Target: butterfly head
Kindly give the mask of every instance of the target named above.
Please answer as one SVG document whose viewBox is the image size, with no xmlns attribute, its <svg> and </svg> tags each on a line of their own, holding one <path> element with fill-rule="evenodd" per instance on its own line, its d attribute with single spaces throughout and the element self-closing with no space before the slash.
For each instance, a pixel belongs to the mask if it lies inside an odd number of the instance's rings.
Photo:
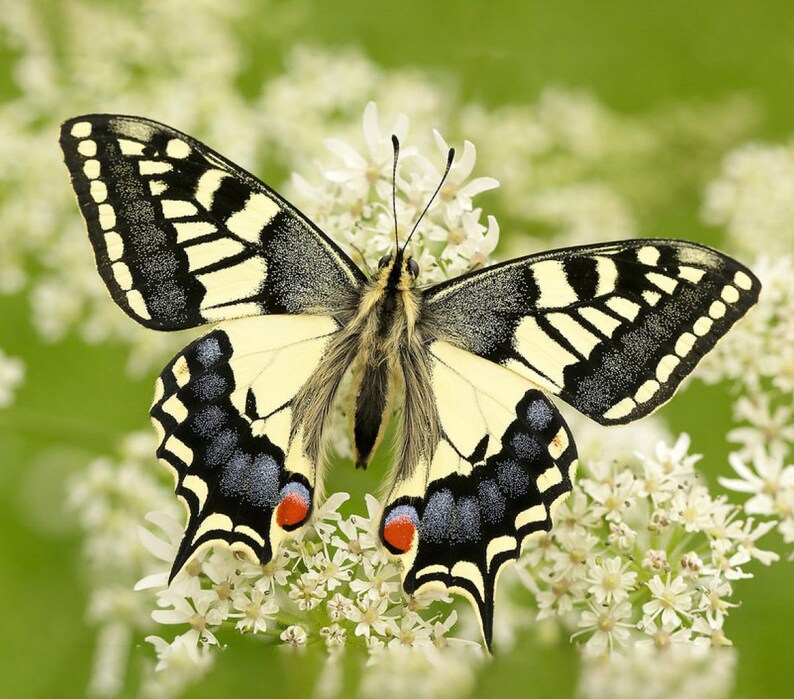
<svg viewBox="0 0 794 699">
<path fill-rule="evenodd" d="M 378 262 L 378 269 L 375 273 L 374 279 L 380 282 L 384 287 L 403 290 L 412 288 L 416 285 L 416 281 L 420 271 L 419 265 L 409 252 L 404 247 L 396 246 L 394 251 L 383 256 Z"/>
</svg>

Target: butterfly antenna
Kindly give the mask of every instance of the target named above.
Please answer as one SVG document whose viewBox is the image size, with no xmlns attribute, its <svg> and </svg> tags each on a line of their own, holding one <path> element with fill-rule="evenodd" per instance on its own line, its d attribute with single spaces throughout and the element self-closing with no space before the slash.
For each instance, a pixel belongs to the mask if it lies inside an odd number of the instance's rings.
<svg viewBox="0 0 794 699">
<path fill-rule="evenodd" d="M 391 138 L 394 152 L 393 171 L 393 180 L 392 195 L 393 205 L 394 227 L 395 240 L 396 246 L 399 246 L 398 233 L 398 228 L 396 206 L 396 174 L 400 145 L 397 136 L 393 134 Z"/>
<path fill-rule="evenodd" d="M 429 209 L 434 200 L 438 194 L 450 171 L 455 153 L 455 148 L 450 148 L 448 154 L 445 170 L 435 191 L 429 200 L 422 213 L 418 218 L 404 244 L 403 251 L 407 248 L 408 243 L 416 230 L 419 224 Z"/>
</svg>

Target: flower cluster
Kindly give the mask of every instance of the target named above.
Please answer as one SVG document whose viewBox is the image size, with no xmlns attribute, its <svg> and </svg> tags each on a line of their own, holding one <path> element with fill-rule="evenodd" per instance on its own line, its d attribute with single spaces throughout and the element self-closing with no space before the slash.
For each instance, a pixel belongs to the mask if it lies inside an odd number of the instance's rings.
<svg viewBox="0 0 794 699">
<path fill-rule="evenodd" d="M 410 105 L 411 119 L 418 134 L 428 134 L 440 124 L 449 124 L 455 105 L 454 98 L 445 86 L 416 70 L 385 70 L 354 49 L 333 51 L 298 44 L 286 57 L 284 72 L 264 84 L 254 110 L 261 118 L 260 130 L 269 143 L 269 156 L 293 170 L 306 171 L 308 166 L 318 155 L 318 146 L 323 139 L 331 137 L 351 141 L 358 140 L 361 111 L 368 102 L 375 101 L 385 119 L 391 122 Z"/>
<path fill-rule="evenodd" d="M 88 620 L 98 627 L 98 633 L 90 689 L 93 694 L 101 696 L 114 696 L 120 692 L 127 668 L 128 656 L 136 636 L 152 627 L 151 611 L 153 600 L 133 590 L 135 580 L 153 571 L 157 563 L 139 539 L 138 531 L 148 512 L 154 507 L 164 517 L 177 515 L 180 508 L 152 458 L 156 444 L 154 436 L 148 433 L 135 433 L 122 440 L 117 459 L 104 457 L 93 461 L 84 471 L 74 476 L 68 486 L 68 504 L 78 515 L 80 526 L 84 533 L 83 556 L 91 588 L 88 609 Z"/>
<path fill-rule="evenodd" d="M 682 661 L 678 670 L 708 666 L 712 661 L 698 648 L 715 649 L 733 645 L 724 632 L 725 619 L 737 603 L 733 600 L 735 581 L 752 576 L 746 568 L 753 559 L 767 565 L 779 558 L 776 553 L 761 548 L 760 541 L 775 524 L 742 517 L 741 508 L 711 494 L 694 469 L 700 457 L 689 453 L 689 436 L 681 434 L 672 446 L 660 440 L 653 453 L 626 453 L 625 447 L 603 449 L 599 459 L 581 461 L 580 477 L 570 499 L 558 508 L 555 529 L 531 540 L 517 566 L 521 585 L 533 593 L 537 606 L 536 621 L 554 620 L 571 634 L 571 639 L 581 645 L 585 658 L 609 656 L 606 660 L 585 665 L 611 676 L 640 659 L 678 647 Z M 640 680 L 621 696 L 639 696 Z M 585 671 L 584 687 L 600 684 Z M 594 691 L 584 691 L 585 696 L 603 696 Z"/>
<path fill-rule="evenodd" d="M 364 110 L 363 123 L 364 149 L 340 139 L 327 139 L 325 143 L 332 156 L 330 164 L 317 162 L 318 176 L 313 184 L 297 174 L 293 176 L 296 203 L 326 231 L 348 250 L 359 264 L 365 265 L 393 249 L 395 242 L 395 223 L 392 202 L 392 186 L 396 187 L 397 236 L 404 241 L 440 183 L 449 148 L 439 132 L 433 132 L 437 151 L 436 159 L 428 158 L 408 142 L 409 121 L 405 115 L 399 114 L 389 129 L 381 128 L 375 103 L 370 101 Z M 411 246 L 413 256 L 419 263 L 422 280 L 430 284 L 485 265 L 498 241 L 499 230 L 495 218 L 489 215 L 486 226 L 481 221 L 482 210 L 473 206 L 473 198 L 499 184 L 491 177 L 470 178 L 475 166 L 476 154 L 473 144 L 466 141 L 460 154 L 456 157 L 438 195 L 417 227 Z M 391 138 L 393 133 L 403 144 L 395 183 L 393 177 L 394 152 Z"/>
<path fill-rule="evenodd" d="M 754 143 L 746 144 L 730 152 L 724 157 L 720 175 L 708 185 L 702 211 L 703 219 L 711 224 L 724 226 L 736 250 L 751 254 L 763 249 L 768 255 L 791 254 L 791 243 L 794 238 L 794 140 L 786 144 L 770 144 Z"/>
<path fill-rule="evenodd" d="M 339 509 L 349 497 L 342 492 L 330 496 L 318 511 L 312 526 L 287 543 L 265 567 L 220 548 L 207 551 L 194 560 L 167 586 L 168 573 L 183 533 L 171 489 L 161 480 L 151 457 L 152 439 L 134 434 L 123 443 L 119 460 L 99 459 L 71 483 L 70 500 L 86 533 L 85 555 L 94 586 L 88 618 L 100 628 L 91 691 L 102 696 L 115 696 L 121 686 L 133 637 L 159 628 L 145 638 L 154 646 L 157 662 L 145 677 L 145 695 L 173 697 L 211 668 L 221 645 L 217 634 L 226 628 L 290 647 L 318 646 L 327 650 L 328 663 L 333 666 L 345 648 L 360 648 L 371 660 L 362 677 L 362 696 L 383 697 L 385 692 L 376 677 L 390 669 L 392 653 L 399 654 L 399 682 L 422 686 L 421 696 L 449 696 L 472 685 L 476 665 L 483 657 L 480 644 L 450 636 L 458 612 L 438 603 L 451 601 L 446 596 L 433 593 L 404 597 L 397 569 L 378 544 L 379 503 L 372 495 L 366 498 L 367 516 L 341 516 Z M 458 686 L 444 687 L 445 680 L 425 682 L 441 666 L 458 679 Z M 323 693 L 334 694 L 334 667 L 321 675 Z M 385 696 L 401 696 L 397 676 Z M 159 509 L 144 515 L 152 505 Z"/>
<path fill-rule="evenodd" d="M 732 693 L 737 655 L 732 647 L 717 649 L 702 645 L 673 643 L 661 653 L 655 648 L 638 645 L 607 657 L 584 657 L 579 694 L 582 699 L 666 699 L 671 696 L 704 699 L 723 699 Z"/>
<path fill-rule="evenodd" d="M 346 647 L 360 647 L 371 657 L 371 668 L 381 667 L 384 653 L 400 653 L 399 673 L 403 682 L 416 682 L 437 660 L 467 677 L 467 666 L 482 657 L 480 644 L 448 636 L 458 615 L 435 604 L 449 598 L 431 593 L 405 597 L 401 590 L 398 570 L 379 545 L 377 535 L 380 507 L 375 497 L 366 496 L 367 516 L 343 517 L 338 510 L 349 497 L 343 492 L 330 496 L 316 514 L 313 525 L 283 546 L 274 559 L 263 567 L 221 548 L 198 557 L 166 588 L 167 574 L 164 570 L 140 580 L 137 590 L 156 589 L 158 608 L 151 616 L 158 624 L 188 627 L 169 642 L 157 635 L 146 638 L 156 647 L 160 670 L 170 670 L 174 653 L 182 667 L 188 648 L 198 667 L 207 662 L 207 650 L 219 644 L 216 634 L 223 625 L 232 626 L 241 633 L 257 635 L 293 648 L 315 645 L 326 649 L 331 664 Z M 167 569 L 172 563 L 183 529 L 177 521 L 159 514 L 149 517 L 165 536 L 164 540 L 145 532 L 144 543 Z M 401 696 L 397 686 L 384 690 L 380 683 L 369 682 L 365 671 L 361 692 L 367 696 Z M 440 687 L 419 689 L 419 696 L 439 696 Z M 455 647 L 459 652 L 439 654 L 440 648 Z M 448 687 L 443 696 L 452 696 Z"/>
<path fill-rule="evenodd" d="M 710 383 L 727 380 L 734 386 L 735 396 L 732 405 L 732 414 L 737 426 L 728 432 L 727 437 L 736 447 L 729 460 L 736 477 L 719 479 L 724 487 L 749 496 L 744 503 L 745 513 L 752 517 L 769 518 L 770 526 L 776 526 L 786 544 L 794 545 L 794 465 L 792 461 L 794 442 L 794 410 L 790 401 L 794 387 L 794 270 L 791 258 L 783 257 L 773 263 L 762 258 L 753 266 L 764 287 L 758 304 L 719 345 L 705 361 L 699 377 Z"/>
</svg>

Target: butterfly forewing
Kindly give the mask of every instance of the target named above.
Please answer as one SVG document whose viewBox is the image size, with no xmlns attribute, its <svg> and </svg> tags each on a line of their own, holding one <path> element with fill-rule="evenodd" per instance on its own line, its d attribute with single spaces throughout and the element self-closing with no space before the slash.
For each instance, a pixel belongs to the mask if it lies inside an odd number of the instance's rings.
<svg viewBox="0 0 794 699">
<path fill-rule="evenodd" d="M 222 543 L 262 563 L 269 561 L 283 539 L 306 522 L 311 515 L 318 478 L 318 454 L 306 455 L 302 416 L 295 411 L 297 397 L 303 389 L 330 402 L 334 392 L 311 383 L 338 326 L 331 318 L 320 316 L 264 316 L 227 321 L 189 345 L 168 364 L 158 380 L 151 415 L 160 439 L 157 455 L 174 473 L 177 493 L 187 506 L 188 518 L 185 534 L 172 569 L 172 578 L 203 546 Z"/>
<path fill-rule="evenodd" d="M 442 337 L 449 337 L 460 346 L 523 375 L 548 392 L 555 394 L 589 417 L 604 424 L 622 424 L 645 416 L 670 399 L 681 381 L 692 371 L 702 357 L 757 300 L 760 284 L 751 272 L 734 260 L 703 246 L 674 240 L 633 240 L 558 250 L 515 260 L 436 286 L 426 293 L 429 314 Z"/>
<path fill-rule="evenodd" d="M 198 141 L 167 126 L 137 117 L 87 114 L 64 123 L 61 133 L 61 144 L 93 246 L 99 272 L 117 304 L 141 324 L 158 329 L 173 330 L 241 316 L 276 313 L 329 312 L 347 304 L 364 277 L 348 258 L 301 214 L 260 181 Z"/>
</svg>

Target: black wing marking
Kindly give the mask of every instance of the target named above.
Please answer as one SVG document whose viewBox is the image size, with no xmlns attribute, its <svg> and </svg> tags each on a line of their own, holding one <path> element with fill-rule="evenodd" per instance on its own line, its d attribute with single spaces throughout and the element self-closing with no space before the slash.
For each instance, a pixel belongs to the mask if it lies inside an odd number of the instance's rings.
<svg viewBox="0 0 794 699">
<path fill-rule="evenodd" d="M 172 568 L 172 579 L 198 551 L 212 544 L 224 544 L 263 564 L 271 559 L 281 541 L 308 521 L 312 513 L 318 476 L 316 458 L 305 453 L 301 418 L 293 410 L 298 393 L 311 382 L 338 325 L 330 317 L 301 315 L 256 317 L 227 321 L 190 344 L 165 367 L 158 381 L 151 416 L 160 438 L 157 456 L 174 473 L 177 493 L 189 512 L 185 534 Z"/>
<path fill-rule="evenodd" d="M 536 533 L 550 530 L 555 507 L 570 493 L 576 462 L 576 451 L 572 436 L 552 402 L 528 381 L 510 371 L 441 341 L 431 345 L 432 385 L 440 436 L 431 463 L 402 469 L 387 498 L 379 532 L 385 548 L 402 561 L 404 589 L 409 593 L 440 587 L 466 596 L 477 610 L 486 644 L 491 646 L 495 590 L 501 568 L 517 558 L 526 539 Z"/>
<path fill-rule="evenodd" d="M 708 247 L 680 241 L 647 239 L 626 241 L 564 249 L 517 259 L 435 286 L 425 293 L 427 317 L 440 336 L 487 359 L 508 367 L 602 424 L 623 424 L 647 415 L 670 399 L 681 382 L 725 333 L 756 302 L 761 284 L 742 264 Z"/>
<path fill-rule="evenodd" d="M 351 294 L 365 277 L 334 243 L 285 200 L 253 176 L 198 141 L 170 127 L 138 117 L 110 115 L 84 115 L 63 123 L 60 141 L 82 213 L 86 221 L 99 272 L 116 303 L 133 318 L 147 327 L 171 331 L 221 320 L 250 315 L 332 311 L 349 303 Z"/>
</svg>

